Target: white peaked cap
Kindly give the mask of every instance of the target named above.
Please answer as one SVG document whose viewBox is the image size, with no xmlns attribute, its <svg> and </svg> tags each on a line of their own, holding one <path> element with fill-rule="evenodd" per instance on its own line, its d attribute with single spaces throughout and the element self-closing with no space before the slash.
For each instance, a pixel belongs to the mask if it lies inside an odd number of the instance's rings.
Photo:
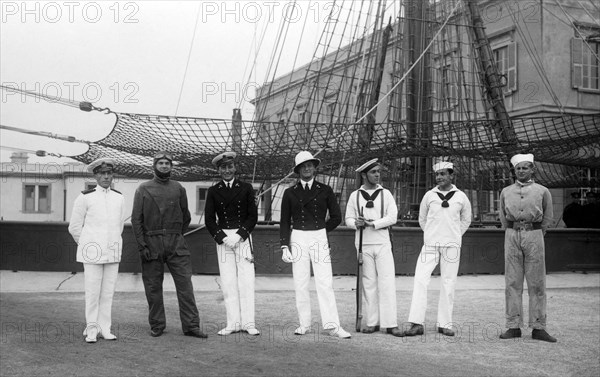
<svg viewBox="0 0 600 377">
<path fill-rule="evenodd" d="M 446 169 L 450 169 L 454 170 L 454 166 L 452 162 L 445 161 L 441 161 L 436 163 L 433 165 L 433 171 L 435 172 L 439 170 Z"/>
<path fill-rule="evenodd" d="M 510 161 L 512 165 L 516 167 L 519 163 L 524 162 L 529 162 L 533 163 L 534 161 L 534 155 L 532 154 L 517 154 L 512 157 Z"/>
</svg>

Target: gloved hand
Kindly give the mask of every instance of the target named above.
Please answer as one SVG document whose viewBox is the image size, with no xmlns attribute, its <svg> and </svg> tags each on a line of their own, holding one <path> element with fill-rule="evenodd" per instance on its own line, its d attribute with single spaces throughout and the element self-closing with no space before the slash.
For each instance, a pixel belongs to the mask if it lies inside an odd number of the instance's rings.
<svg viewBox="0 0 600 377">
<path fill-rule="evenodd" d="M 228 235 L 229 241 L 233 246 L 231 247 L 233 247 L 242 240 L 240 235 L 236 233 L 229 236 Z"/>
<path fill-rule="evenodd" d="M 147 262 L 151 260 L 151 255 L 150 251 L 146 246 L 144 249 L 140 251 L 140 255 L 142 259 L 142 261 L 146 261 Z"/>
<path fill-rule="evenodd" d="M 231 248 L 231 243 L 230 245 L 229 237 L 224 237 L 222 241 L 225 246 Z"/>
<path fill-rule="evenodd" d="M 288 246 L 282 246 L 282 261 L 286 263 L 290 263 L 293 262 L 293 257 L 291 252 Z"/>
</svg>

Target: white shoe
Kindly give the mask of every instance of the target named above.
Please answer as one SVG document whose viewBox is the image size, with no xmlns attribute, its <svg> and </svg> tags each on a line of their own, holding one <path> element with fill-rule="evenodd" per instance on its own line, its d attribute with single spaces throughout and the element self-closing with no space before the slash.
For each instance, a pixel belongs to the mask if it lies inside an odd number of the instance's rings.
<svg viewBox="0 0 600 377">
<path fill-rule="evenodd" d="M 95 343 L 97 342 L 97 338 L 93 337 L 95 338 L 90 337 L 86 337 L 85 340 L 88 343 Z"/>
<path fill-rule="evenodd" d="M 299 326 L 294 332 L 295 335 L 304 335 L 309 332 L 310 332 L 310 327 Z"/>
<path fill-rule="evenodd" d="M 109 333 L 105 335 L 103 334 L 97 334 L 101 337 L 106 340 L 117 340 L 117 338 L 114 334 L 110 333 Z"/>
<path fill-rule="evenodd" d="M 231 335 L 229 334 L 240 332 L 240 329 L 238 328 L 225 328 L 219 331 L 218 330 L 218 335 L 224 336 Z"/>
<path fill-rule="evenodd" d="M 332 336 L 338 337 L 339 338 L 346 339 L 351 338 L 351 334 L 344 330 L 344 329 L 340 327 L 336 329 L 332 329 L 329 334 Z"/>
<path fill-rule="evenodd" d="M 247 328 L 245 331 L 250 335 L 251 335 L 255 336 L 260 334 L 259 330 L 253 327 L 251 328 Z"/>
</svg>

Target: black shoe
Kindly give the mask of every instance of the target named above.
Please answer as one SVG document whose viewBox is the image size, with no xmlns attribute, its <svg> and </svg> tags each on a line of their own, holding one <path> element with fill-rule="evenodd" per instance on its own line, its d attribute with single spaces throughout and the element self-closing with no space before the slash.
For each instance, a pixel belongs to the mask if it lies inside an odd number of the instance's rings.
<svg viewBox="0 0 600 377">
<path fill-rule="evenodd" d="M 509 329 L 500 335 L 500 339 L 507 339 L 516 338 L 520 338 L 522 334 L 521 333 L 521 329 L 519 328 L 509 328 Z"/>
<path fill-rule="evenodd" d="M 450 329 L 446 328 L 438 327 L 438 333 L 440 333 L 446 336 L 450 336 L 451 337 L 455 335 L 454 331 Z"/>
<path fill-rule="evenodd" d="M 150 334 L 153 337 L 159 337 L 164 334 L 164 329 L 160 328 L 158 329 L 151 329 Z"/>
<path fill-rule="evenodd" d="M 424 333 L 424 329 L 423 325 L 413 323 L 410 329 L 406 331 L 403 332 L 403 335 L 406 336 L 410 336 L 423 335 Z"/>
<path fill-rule="evenodd" d="M 397 326 L 392 328 L 387 328 L 386 332 L 389 334 L 390 334 L 397 337 L 402 337 L 404 336 L 404 332 L 402 332 Z"/>
<path fill-rule="evenodd" d="M 380 331 L 380 326 L 378 325 L 374 326 L 367 326 L 366 328 L 362 329 L 362 333 L 368 334 L 372 334 L 372 333 Z"/>
<path fill-rule="evenodd" d="M 544 329 L 534 329 L 532 332 L 532 339 L 534 339 L 549 342 L 553 342 L 551 343 L 557 342 L 557 339 L 548 334 Z"/>
<path fill-rule="evenodd" d="M 207 335 L 204 333 L 199 329 L 195 329 L 193 330 L 192 330 L 184 332 L 185 337 L 186 336 L 190 336 L 200 338 L 207 338 Z"/>
</svg>

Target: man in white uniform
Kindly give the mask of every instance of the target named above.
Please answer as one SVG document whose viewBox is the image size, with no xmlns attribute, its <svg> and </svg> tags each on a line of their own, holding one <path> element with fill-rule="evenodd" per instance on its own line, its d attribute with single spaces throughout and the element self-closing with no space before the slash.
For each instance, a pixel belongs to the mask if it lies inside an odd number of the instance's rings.
<svg viewBox="0 0 600 377">
<path fill-rule="evenodd" d="M 440 263 L 441 279 L 441 285 L 439 298 L 437 324 L 438 332 L 446 336 L 454 336 L 454 332 L 451 328 L 455 286 L 459 267 L 462 236 L 468 228 L 471 222 L 471 205 L 467 196 L 452 183 L 454 176 L 454 165 L 450 162 L 439 162 L 433 165 L 437 186 L 427 192 L 420 203 L 419 218 L 419 224 L 424 233 L 424 244 L 417 261 L 414 279 L 414 286 L 409 320 L 412 324 L 410 329 L 404 332 L 405 336 L 423 335 L 424 331 L 424 322 L 427 304 L 427 290 L 434 268 Z"/>
<path fill-rule="evenodd" d="M 86 328 L 84 332 L 86 342 L 95 344 L 98 336 L 108 340 L 115 340 L 116 336 L 111 333 L 111 314 L 112 302 L 118 275 L 118 271 L 122 250 L 122 233 L 124 225 L 125 215 L 124 199 L 121 193 L 111 188 L 115 163 L 114 159 L 104 158 L 92 162 L 88 167 L 88 171 L 94 174 L 97 184 L 96 188 L 84 191 L 78 196 L 74 204 L 68 230 L 78 245 L 77 250 L 76 261 L 83 263 L 84 271 Z"/>
<path fill-rule="evenodd" d="M 366 304 L 366 315 L 367 327 L 361 331 L 368 334 L 380 331 L 380 327 L 387 329 L 387 333 L 397 336 L 403 336 L 397 325 L 397 313 L 395 275 L 395 268 L 389 227 L 396 223 L 398 212 L 395 201 L 390 191 L 384 188 L 379 184 L 381 167 L 377 159 L 372 159 L 355 170 L 361 174 L 362 186 L 350 195 L 346 209 L 345 222 L 347 226 L 357 230 L 354 244 L 359 248 L 359 229 L 363 228 L 362 248 L 363 256 L 363 273 L 362 286 Z"/>
</svg>

